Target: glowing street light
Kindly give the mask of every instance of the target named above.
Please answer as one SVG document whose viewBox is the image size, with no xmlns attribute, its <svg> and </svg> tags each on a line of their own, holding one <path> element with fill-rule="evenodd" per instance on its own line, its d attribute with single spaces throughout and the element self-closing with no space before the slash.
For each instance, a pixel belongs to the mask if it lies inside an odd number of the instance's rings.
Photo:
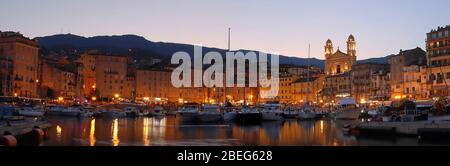
<svg viewBox="0 0 450 166">
<path fill-rule="evenodd" d="M 121 96 L 119 94 L 115 94 L 114 96 L 115 98 L 119 98 Z"/>
<path fill-rule="evenodd" d="M 97 99 L 94 95 L 91 99 L 94 101 L 98 100 Z"/>
<path fill-rule="evenodd" d="M 65 99 L 62 97 L 58 97 L 58 101 L 63 101 Z"/>
<path fill-rule="evenodd" d="M 148 97 L 144 97 L 143 100 L 147 102 L 151 99 Z"/>
<path fill-rule="evenodd" d="M 14 96 L 17 97 L 19 95 L 16 93 L 14 93 Z"/>
</svg>

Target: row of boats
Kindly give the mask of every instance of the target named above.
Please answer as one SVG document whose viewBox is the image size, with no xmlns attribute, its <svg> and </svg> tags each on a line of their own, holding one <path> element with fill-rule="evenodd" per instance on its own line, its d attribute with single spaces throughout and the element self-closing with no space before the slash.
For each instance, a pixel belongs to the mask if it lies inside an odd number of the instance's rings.
<svg viewBox="0 0 450 166">
<path fill-rule="evenodd" d="M 322 118 L 328 116 L 338 119 L 359 119 L 360 112 L 355 109 L 349 108 L 345 108 L 337 109 L 333 111 L 325 111 L 318 108 L 310 107 L 306 106 L 302 108 L 298 108 L 290 107 L 282 109 L 281 104 L 277 103 L 265 103 L 261 109 L 261 107 L 257 107 L 227 108 L 226 107 L 222 108 L 220 106 L 212 104 L 203 105 L 203 106 L 196 104 L 185 104 L 182 109 L 179 110 L 178 113 L 182 121 L 199 121 L 204 122 L 219 121 L 223 120 L 224 121 L 250 122 L 271 121 L 277 121 L 287 119 L 301 119 L 305 120 Z"/>
<path fill-rule="evenodd" d="M 287 119 L 305 119 L 303 120 L 323 118 L 327 116 L 338 119 L 358 119 L 360 112 L 350 105 L 343 107 L 336 108 L 332 110 L 325 110 L 320 108 L 307 106 L 299 107 L 283 107 L 279 102 L 270 102 L 262 105 L 251 107 L 247 106 L 241 107 L 224 107 L 214 104 L 206 104 L 186 103 L 180 107 L 164 108 L 160 106 L 156 106 L 152 107 L 132 105 L 119 106 L 115 105 L 103 106 L 80 105 L 66 106 L 58 105 L 36 106 L 13 106 L 16 113 L 22 116 L 38 117 L 45 116 L 58 116 L 81 117 L 109 117 L 113 118 L 150 116 L 152 117 L 177 116 L 183 121 L 194 121 L 205 122 L 226 121 L 249 122 L 272 121 L 277 121 Z"/>
</svg>

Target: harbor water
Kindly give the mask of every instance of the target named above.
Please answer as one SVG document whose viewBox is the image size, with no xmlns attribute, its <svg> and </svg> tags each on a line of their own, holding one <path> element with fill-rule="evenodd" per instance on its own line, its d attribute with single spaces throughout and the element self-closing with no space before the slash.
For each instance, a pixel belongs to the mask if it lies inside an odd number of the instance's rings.
<svg viewBox="0 0 450 166">
<path fill-rule="evenodd" d="M 45 119 L 53 125 L 47 131 L 47 135 L 42 145 L 47 146 L 222 146 L 245 145 L 276 146 L 391 146 L 389 145 L 401 146 L 434 145 L 429 143 L 420 143 L 417 138 L 411 137 L 379 138 L 362 138 L 344 134 L 341 129 L 344 125 L 353 122 L 349 121 L 328 119 L 301 121 L 301 120 L 290 120 L 270 122 L 264 122 L 260 124 L 252 125 L 242 125 L 234 123 L 226 123 L 222 122 L 210 123 L 182 123 L 178 117 L 170 117 L 153 118 L 148 117 L 134 118 L 119 118 L 115 119 L 101 118 L 80 118 L 58 117 L 48 117 Z"/>
</svg>

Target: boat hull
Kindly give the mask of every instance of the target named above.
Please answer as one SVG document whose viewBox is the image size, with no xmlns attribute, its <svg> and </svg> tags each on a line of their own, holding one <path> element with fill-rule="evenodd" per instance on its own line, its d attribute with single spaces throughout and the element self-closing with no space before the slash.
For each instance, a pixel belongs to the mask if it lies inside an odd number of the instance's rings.
<svg viewBox="0 0 450 166">
<path fill-rule="evenodd" d="M 20 112 L 19 110 L 19 115 L 29 117 L 40 117 L 44 116 L 44 113 L 46 112 L 40 111 L 29 111 L 21 110 Z"/>
<path fill-rule="evenodd" d="M 190 121 L 194 121 L 198 120 L 198 113 L 196 112 L 179 112 L 179 116 L 181 120 L 182 121 L 186 122 Z"/>
<path fill-rule="evenodd" d="M 283 115 L 284 118 L 287 119 L 293 119 L 297 118 L 298 114 L 297 112 L 284 112 Z"/>
<path fill-rule="evenodd" d="M 261 122 L 262 118 L 262 117 L 261 113 L 255 113 L 242 112 L 238 113 L 236 117 L 236 121 L 240 122 L 241 123 L 257 123 Z"/>
<path fill-rule="evenodd" d="M 261 116 L 262 116 L 262 120 L 267 121 L 275 121 L 282 120 L 284 119 L 281 112 L 263 112 Z"/>
<path fill-rule="evenodd" d="M 317 114 L 313 112 L 300 112 L 298 118 L 301 119 L 306 119 L 304 120 L 311 119 L 315 119 L 317 118 Z"/>
<path fill-rule="evenodd" d="M 199 113 L 198 117 L 199 121 L 204 122 L 214 122 L 222 120 L 222 115 L 219 113 Z"/>
<path fill-rule="evenodd" d="M 354 120 L 359 118 L 360 113 L 359 111 L 351 110 L 346 110 L 348 111 L 344 111 L 336 112 L 335 117 L 335 119 L 348 120 Z"/>
</svg>

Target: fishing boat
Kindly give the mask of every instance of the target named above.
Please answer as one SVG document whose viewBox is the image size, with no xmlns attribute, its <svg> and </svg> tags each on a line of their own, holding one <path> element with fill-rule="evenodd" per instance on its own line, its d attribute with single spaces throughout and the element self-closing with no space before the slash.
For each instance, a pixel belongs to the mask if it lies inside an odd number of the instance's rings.
<svg viewBox="0 0 450 166">
<path fill-rule="evenodd" d="M 280 103 L 276 102 L 271 102 L 264 104 L 264 107 L 262 113 L 262 120 L 269 121 L 274 121 L 283 120 L 283 112 L 282 112 Z"/>
<path fill-rule="evenodd" d="M 199 104 L 195 103 L 185 103 L 183 107 L 178 113 L 182 121 L 195 121 L 197 120 L 200 108 Z"/>
<path fill-rule="evenodd" d="M 198 119 L 203 122 L 213 122 L 222 120 L 222 115 L 220 111 L 220 107 L 218 105 L 214 104 L 207 104 L 202 107 L 202 111 L 198 113 Z"/>
</svg>

